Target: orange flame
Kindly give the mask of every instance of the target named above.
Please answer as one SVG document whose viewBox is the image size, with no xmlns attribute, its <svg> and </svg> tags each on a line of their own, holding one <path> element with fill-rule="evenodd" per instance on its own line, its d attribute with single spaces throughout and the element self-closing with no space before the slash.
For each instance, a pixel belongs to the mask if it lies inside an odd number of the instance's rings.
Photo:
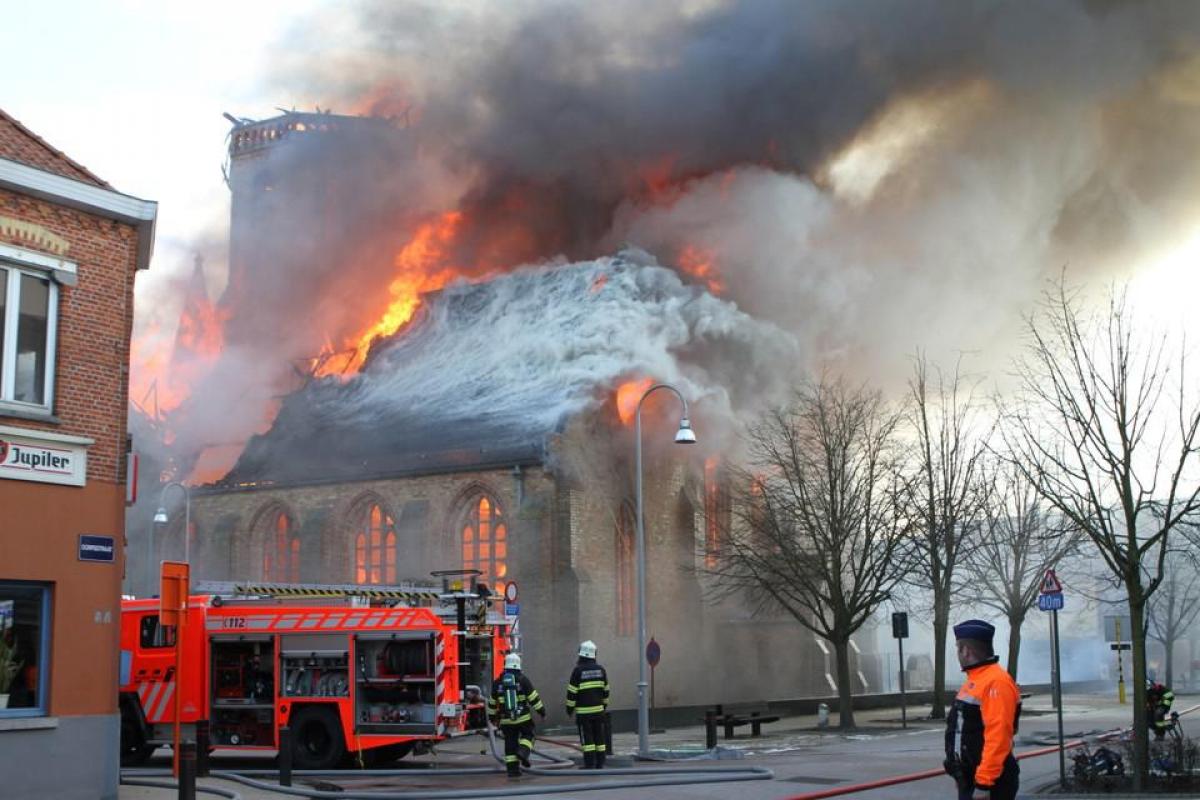
<svg viewBox="0 0 1200 800">
<path fill-rule="evenodd" d="M 646 391 L 652 386 L 653 382 L 652 378 L 640 378 L 622 383 L 618 388 L 616 394 L 616 401 L 619 417 L 624 425 L 632 425 L 636 413 L 638 404 Z"/>
<path fill-rule="evenodd" d="M 677 257 L 678 266 L 685 273 L 702 281 L 707 287 L 711 293 L 718 296 L 723 294 L 725 290 L 725 284 L 716 267 L 714 258 L 711 252 L 689 244 L 684 246 Z"/>
<path fill-rule="evenodd" d="M 435 220 L 420 225 L 414 235 L 395 257 L 396 274 L 388 288 L 391 301 L 378 320 L 347 341 L 348 359 L 326 358 L 317 365 L 316 373 L 322 376 L 346 372 L 356 372 L 362 365 L 375 339 L 392 335 L 411 319 L 419 305 L 422 294 L 439 289 L 460 275 L 461 269 L 445 265 L 450 255 L 450 249 L 460 229 L 463 219 L 462 212 L 452 211 L 443 214 Z"/>
</svg>

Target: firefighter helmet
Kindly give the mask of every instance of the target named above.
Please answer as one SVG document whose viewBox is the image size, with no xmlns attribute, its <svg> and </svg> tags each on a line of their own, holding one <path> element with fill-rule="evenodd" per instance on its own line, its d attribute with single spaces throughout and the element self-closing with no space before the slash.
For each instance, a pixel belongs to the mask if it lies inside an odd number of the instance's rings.
<svg viewBox="0 0 1200 800">
<path fill-rule="evenodd" d="M 579 647 L 578 654 L 581 657 L 592 658 L 596 658 L 597 649 L 596 645 L 592 640 L 588 640 L 581 643 Z"/>
<path fill-rule="evenodd" d="M 504 663 L 504 668 L 508 669 L 521 670 L 521 658 L 519 654 L 514 652 L 510 652 L 505 656 Z"/>
</svg>

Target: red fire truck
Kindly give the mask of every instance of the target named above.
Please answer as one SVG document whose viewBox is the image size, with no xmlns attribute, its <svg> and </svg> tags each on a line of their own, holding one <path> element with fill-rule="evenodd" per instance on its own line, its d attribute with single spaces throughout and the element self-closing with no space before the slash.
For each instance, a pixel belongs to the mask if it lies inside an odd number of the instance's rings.
<svg viewBox="0 0 1200 800">
<path fill-rule="evenodd" d="M 122 608 L 120 698 L 122 764 L 142 764 L 158 746 L 172 742 L 176 690 L 181 692 L 181 724 L 194 740 L 196 722 L 207 721 L 210 747 L 270 750 L 279 748 L 279 728 L 289 726 L 296 768 L 325 769 L 345 764 L 379 765 L 403 757 L 417 745 L 481 729 L 486 725 L 485 702 L 507 649 L 505 618 L 492 610 L 493 597 L 485 587 L 443 585 L 442 589 L 404 587 L 202 584 L 190 598 L 183 630 L 183 683 L 175 685 L 175 629 L 160 626 L 158 599 L 124 600 Z"/>
</svg>

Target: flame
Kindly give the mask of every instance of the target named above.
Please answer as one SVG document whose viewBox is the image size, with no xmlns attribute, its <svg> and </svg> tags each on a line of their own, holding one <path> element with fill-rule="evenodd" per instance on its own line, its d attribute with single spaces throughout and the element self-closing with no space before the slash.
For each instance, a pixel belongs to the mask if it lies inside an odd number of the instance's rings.
<svg viewBox="0 0 1200 800">
<path fill-rule="evenodd" d="M 432 221 L 422 224 L 395 257 L 396 274 L 389 285 L 390 303 L 378 319 L 347 342 L 347 349 L 350 353 L 347 359 L 327 358 L 314 365 L 320 376 L 359 371 L 375 339 L 392 335 L 411 319 L 419 305 L 422 294 L 439 289 L 460 275 L 463 270 L 446 264 L 450 256 L 450 250 L 463 222 L 463 214 L 457 211 L 449 211 Z M 322 351 L 324 355 L 338 355 Z"/>
<path fill-rule="evenodd" d="M 156 418 L 180 406 L 188 397 L 191 389 L 216 362 L 224 342 L 223 327 L 230 314 L 209 300 L 203 289 L 193 284 L 191 293 L 181 310 L 178 325 L 172 337 L 155 321 L 132 339 L 130 353 L 130 400 L 145 413 Z"/>
<path fill-rule="evenodd" d="M 726 286 L 715 265 L 715 260 L 711 252 L 690 244 L 683 247 L 676 259 L 679 267 L 683 272 L 702 281 L 713 295 L 723 295 Z"/>
<path fill-rule="evenodd" d="M 622 423 L 628 426 L 633 423 L 639 402 L 644 394 L 653 385 L 653 378 L 641 378 L 624 382 L 618 388 L 616 394 L 616 401 L 618 413 Z"/>
</svg>

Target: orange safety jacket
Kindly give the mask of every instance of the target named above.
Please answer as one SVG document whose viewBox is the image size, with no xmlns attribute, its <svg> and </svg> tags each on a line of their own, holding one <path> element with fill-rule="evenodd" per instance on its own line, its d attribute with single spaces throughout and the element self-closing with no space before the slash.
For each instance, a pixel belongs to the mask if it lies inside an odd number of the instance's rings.
<svg viewBox="0 0 1200 800">
<path fill-rule="evenodd" d="M 973 777 L 975 785 L 981 788 L 990 788 L 996 783 L 1013 748 L 1013 738 L 1017 730 L 1021 706 L 1019 687 L 994 657 L 983 663 L 967 669 L 967 677 L 959 691 L 947 720 L 946 753 L 948 759 L 959 762 L 965 774 Z"/>
</svg>

